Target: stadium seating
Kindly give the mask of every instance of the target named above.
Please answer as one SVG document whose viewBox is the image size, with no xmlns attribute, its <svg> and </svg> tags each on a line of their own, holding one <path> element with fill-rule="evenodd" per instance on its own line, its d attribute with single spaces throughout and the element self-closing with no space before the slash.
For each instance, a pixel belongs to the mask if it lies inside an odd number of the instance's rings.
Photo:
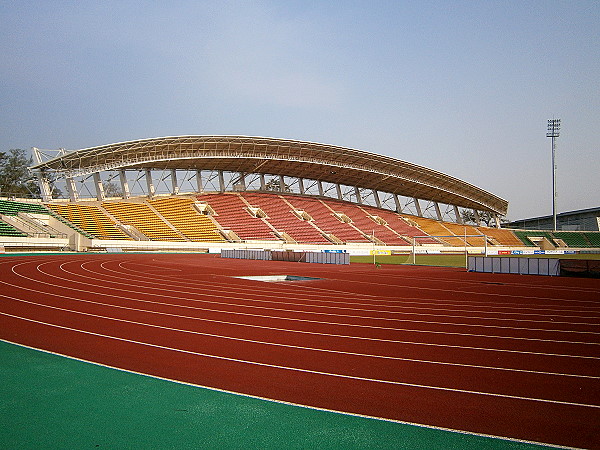
<svg viewBox="0 0 600 450">
<path fill-rule="evenodd" d="M 7 215 L 16 215 L 20 212 L 23 212 L 37 214 L 48 214 L 48 212 L 41 204 L 35 203 L 28 203 L 9 200 L 0 200 L 0 214 Z"/>
<path fill-rule="evenodd" d="M 39 203 L 31 203 L 8 200 L 0 200 L 0 215 L 16 216 L 21 213 L 30 214 L 35 214 L 51 216 L 60 221 L 74 230 L 88 237 L 92 237 L 72 223 L 58 214 Z M 56 237 L 52 235 L 51 237 Z"/>
<path fill-rule="evenodd" d="M 503 229 L 488 227 L 477 227 L 480 232 L 493 239 L 497 245 L 518 247 L 523 245 L 522 241 L 509 229 Z"/>
<path fill-rule="evenodd" d="M 323 236 L 321 232 L 310 223 L 297 217 L 292 211 L 293 208 L 283 200 L 283 198 L 275 194 L 261 194 L 245 193 L 241 196 L 251 205 L 258 206 L 268 215 L 267 220 L 276 230 L 287 233 L 296 243 L 306 243 L 325 244 L 330 243 Z"/>
<path fill-rule="evenodd" d="M 529 238 L 543 238 L 547 239 L 551 243 L 553 243 L 553 238 L 552 233 L 548 231 L 522 230 L 514 230 L 514 234 L 527 246 L 534 246 L 532 247 L 538 246 Z"/>
<path fill-rule="evenodd" d="M 396 233 L 407 238 L 408 242 L 412 244 L 412 237 L 424 235 L 423 231 L 416 227 L 416 222 L 412 220 L 412 216 L 401 215 L 389 210 L 380 209 L 370 206 L 364 205 L 358 206 L 360 209 L 369 215 L 374 216 L 378 216 L 387 222 L 386 226 L 393 230 Z M 438 244 L 438 242 L 433 239 L 419 239 L 417 245 L 422 244 Z"/>
<path fill-rule="evenodd" d="M 334 211 L 323 202 L 316 198 L 304 197 L 287 196 L 283 199 L 295 210 L 302 210 L 307 212 L 314 220 L 315 225 L 324 232 L 333 235 L 340 240 L 347 243 L 357 242 L 362 243 L 366 243 L 371 242 L 362 233 L 350 224 L 342 221 L 335 216 Z"/>
<path fill-rule="evenodd" d="M 21 237 L 25 237 L 28 235 L 24 233 L 23 233 L 12 226 L 0 220 L 0 236 Z"/>
<path fill-rule="evenodd" d="M 161 199 L 151 200 L 149 203 L 171 224 L 183 235 L 192 241 L 224 241 L 223 237 L 220 235 L 216 226 L 208 216 L 202 214 L 194 208 L 194 199 L 187 197 L 167 197 Z"/>
<path fill-rule="evenodd" d="M 238 194 L 232 193 L 224 194 L 198 194 L 197 199 L 208 203 L 217 215 L 213 217 L 223 229 L 232 231 L 243 240 L 280 240 L 273 231 L 262 218 L 252 216 L 248 211 L 248 205 L 244 203 Z"/>
<path fill-rule="evenodd" d="M 453 237 L 453 234 L 449 229 L 443 225 L 443 223 L 432 219 L 414 216 L 411 216 L 411 219 L 416 222 L 421 230 L 427 235 L 434 236 L 436 240 L 447 245 L 451 246 L 464 247 L 465 245 L 464 238 L 457 237 Z M 447 236 L 442 238 L 437 236 Z M 481 241 L 480 245 L 484 243 Z"/>
<path fill-rule="evenodd" d="M 77 203 L 54 203 L 47 206 L 76 226 L 88 233 L 90 238 L 106 239 L 127 240 L 131 238 L 118 228 L 97 206 L 91 205 L 84 205 Z"/>
<path fill-rule="evenodd" d="M 587 232 L 583 234 L 590 244 L 591 247 L 598 248 L 600 247 L 600 233 L 598 232 L 593 233 Z"/>
<path fill-rule="evenodd" d="M 331 210 L 342 213 L 352 219 L 354 226 L 360 230 L 363 234 L 371 236 L 374 235 L 377 242 L 382 242 L 388 245 L 408 245 L 408 241 L 404 239 L 395 231 L 391 228 L 387 220 L 381 217 L 380 210 L 368 207 L 361 207 L 357 205 L 345 202 L 334 200 L 327 200 L 323 201 Z M 394 222 L 406 224 L 395 216 Z"/>
<path fill-rule="evenodd" d="M 467 225 L 460 224 L 448 222 L 443 222 L 443 226 L 449 230 L 453 234 L 457 235 L 458 237 L 462 236 L 461 241 L 465 241 L 464 235 L 470 236 L 481 235 L 481 238 L 477 237 L 466 237 L 467 244 L 473 246 L 477 247 L 481 247 L 485 246 L 483 235 L 477 228 Z"/>
<path fill-rule="evenodd" d="M 19 217 L 26 222 L 29 214 L 49 214 L 90 238 L 114 240 L 144 239 L 162 241 L 222 242 L 240 240 L 282 241 L 310 244 L 351 243 L 371 243 L 374 239 L 377 244 L 404 246 L 413 245 L 412 237 L 419 236 L 415 245 L 438 245 L 464 247 L 464 234 L 487 236 L 488 246 L 527 247 L 546 249 L 561 248 L 600 248 L 600 233 L 596 232 L 500 229 L 491 227 L 464 225 L 397 213 L 389 210 L 346 202 L 331 198 L 301 196 L 296 194 L 246 192 L 200 194 L 196 196 L 171 196 L 149 200 L 140 198 L 127 200 L 98 202 L 59 202 L 47 204 L 0 200 L 0 214 Z M 25 237 L 35 235 L 19 226 L 16 218 L 0 222 L 0 235 Z M 483 238 L 467 237 L 467 245 L 480 247 L 484 245 Z"/>
<path fill-rule="evenodd" d="M 557 231 L 552 233 L 554 237 L 560 239 L 570 247 L 575 248 L 584 248 L 592 246 L 590 242 L 586 238 L 585 233 L 579 232 Z"/>
<path fill-rule="evenodd" d="M 103 202 L 102 206 L 122 224 L 132 226 L 151 240 L 170 241 L 185 241 L 186 239 L 176 232 L 145 203 L 119 201 L 117 202 Z"/>
</svg>

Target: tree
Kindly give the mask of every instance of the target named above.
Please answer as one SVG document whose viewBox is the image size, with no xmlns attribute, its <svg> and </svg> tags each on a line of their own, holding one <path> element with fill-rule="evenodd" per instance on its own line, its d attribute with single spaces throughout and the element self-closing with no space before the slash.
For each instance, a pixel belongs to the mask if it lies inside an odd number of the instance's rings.
<svg viewBox="0 0 600 450">
<path fill-rule="evenodd" d="M 39 196 L 40 192 L 38 184 L 34 175 L 30 172 L 28 168 L 32 163 L 32 158 L 27 156 L 26 150 L 21 149 L 11 149 L 8 153 L 4 152 L 0 152 L 0 195 L 5 196 Z"/>
<path fill-rule="evenodd" d="M 289 185 L 287 185 L 284 181 L 283 186 L 283 190 L 279 178 L 273 178 L 268 182 L 266 183 L 265 187 L 267 191 L 288 192 L 292 192 L 292 191 Z"/>
<path fill-rule="evenodd" d="M 495 215 L 488 211 L 478 211 L 479 217 L 481 223 L 486 225 L 489 227 L 496 227 Z M 477 222 L 474 210 L 467 209 L 462 210 L 462 219 L 465 224 L 476 224 Z M 505 223 L 505 217 L 500 215 L 500 221 Z"/>
<path fill-rule="evenodd" d="M 111 181 L 106 181 L 103 183 L 104 195 L 107 197 L 121 197 L 123 196 L 123 192 L 120 186 L 119 186 Z"/>
</svg>

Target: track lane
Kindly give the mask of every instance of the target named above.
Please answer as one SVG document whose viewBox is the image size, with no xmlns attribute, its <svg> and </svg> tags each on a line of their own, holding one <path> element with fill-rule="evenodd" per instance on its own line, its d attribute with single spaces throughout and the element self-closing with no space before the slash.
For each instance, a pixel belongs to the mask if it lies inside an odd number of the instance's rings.
<svg viewBox="0 0 600 450">
<path fill-rule="evenodd" d="M 268 397 L 280 399 L 279 396 L 289 392 L 285 389 L 290 389 L 297 393 L 298 386 L 303 386 L 304 390 L 311 390 L 314 383 L 330 383 L 318 379 L 341 378 L 345 380 L 352 380 L 351 386 L 345 386 L 345 383 L 337 383 L 322 392 L 325 395 L 327 390 L 331 396 L 331 392 L 343 391 L 341 397 L 337 399 L 320 398 L 319 402 L 334 404 L 340 401 L 349 403 L 343 408 L 330 408 L 336 410 L 354 412 L 356 408 L 376 408 L 376 403 L 382 411 L 389 411 L 381 415 L 373 414 L 378 417 L 387 417 L 394 414 L 405 415 L 414 419 L 396 418 L 395 420 L 405 420 L 420 423 L 436 422 L 439 420 L 447 421 L 448 424 L 456 420 L 456 416 L 441 418 L 439 416 L 428 420 L 416 420 L 422 412 L 415 407 L 423 404 L 433 405 L 437 403 L 440 410 L 440 402 L 449 403 L 456 414 L 469 410 L 469 405 L 480 411 L 485 410 L 487 415 L 492 407 L 494 420 L 483 420 L 486 423 L 463 424 L 462 427 L 450 426 L 451 428 L 468 429 L 472 431 L 480 426 L 488 429 L 488 432 L 503 424 L 504 432 L 491 432 L 490 434 L 503 435 L 506 436 L 506 430 L 510 430 L 509 436 L 518 437 L 519 434 L 524 439 L 538 440 L 543 442 L 559 442 L 561 432 L 546 432 L 546 438 L 542 439 L 533 438 L 540 433 L 544 434 L 540 424 L 562 417 L 564 420 L 554 423 L 563 423 L 570 430 L 578 433 L 578 439 L 595 441 L 590 433 L 588 417 L 597 417 L 593 414 L 583 414 L 570 409 L 567 415 L 567 408 L 590 408 L 585 406 L 555 404 L 559 408 L 556 411 L 553 410 L 553 419 L 541 417 L 539 413 L 535 413 L 528 406 L 522 406 L 520 403 L 513 405 L 507 409 L 501 406 L 509 399 L 520 402 L 531 402 L 531 400 L 516 399 L 521 391 L 526 393 L 538 392 L 547 396 L 550 399 L 564 398 L 573 400 L 577 398 L 587 401 L 595 395 L 590 397 L 577 392 L 577 386 L 586 391 L 593 391 L 595 384 L 587 384 L 590 380 L 583 379 L 561 385 L 562 382 L 548 384 L 548 378 L 562 379 L 563 377 L 549 374 L 520 373 L 519 376 L 526 376 L 527 380 L 519 382 L 519 377 L 515 377 L 514 372 L 502 371 L 502 375 L 498 376 L 501 371 L 481 367 L 443 365 L 443 360 L 450 352 L 452 357 L 467 358 L 472 357 L 475 351 L 474 360 L 482 360 L 482 356 L 472 348 L 456 349 L 446 340 L 445 350 L 430 351 L 431 362 L 407 361 L 416 355 L 415 360 L 427 352 L 428 347 L 434 348 L 435 346 L 427 346 L 426 341 L 412 344 L 385 341 L 386 338 L 396 333 L 411 333 L 412 336 L 432 336 L 432 333 L 421 333 L 422 331 L 433 331 L 433 330 L 413 330 L 406 328 L 406 331 L 396 330 L 398 323 L 388 327 L 389 329 L 368 328 L 365 322 L 374 320 L 368 317 L 363 317 L 361 311 L 353 311 L 353 306 L 344 306 L 345 310 L 356 312 L 357 317 L 350 320 L 359 320 L 362 327 L 356 327 L 358 323 L 343 323 L 338 325 L 330 325 L 327 321 L 333 318 L 346 321 L 349 319 L 342 314 L 329 315 L 320 313 L 319 320 L 314 320 L 316 323 L 300 321 L 306 319 L 291 320 L 290 317 L 264 317 L 259 319 L 260 325 L 257 323 L 240 326 L 241 320 L 246 318 L 258 319 L 256 316 L 245 315 L 240 310 L 215 313 L 221 315 L 220 318 L 231 320 L 233 316 L 239 322 L 238 324 L 209 322 L 209 320 L 217 320 L 215 317 L 207 317 L 207 314 L 215 314 L 207 311 L 193 310 L 189 306 L 160 305 L 159 303 L 141 303 L 145 295 L 143 291 L 133 294 L 121 295 L 126 294 L 121 288 L 113 289 L 118 285 L 113 285 L 106 293 L 92 286 L 90 284 L 103 283 L 103 277 L 109 272 L 111 277 L 115 276 L 111 268 L 113 264 L 102 266 L 95 264 L 101 259 L 104 261 L 126 260 L 125 263 L 138 263 L 141 259 L 134 255 L 118 255 L 117 257 L 102 257 L 98 255 L 75 258 L 76 263 L 71 262 L 61 268 L 57 262 L 65 262 L 57 257 L 55 261 L 48 258 L 37 262 L 48 263 L 43 265 L 45 271 L 49 266 L 55 266 L 45 274 L 36 274 L 33 281 L 29 280 L 29 286 L 0 286 L 0 293 L 5 295 L 4 300 L 0 298 L 0 304 L 4 309 L 8 303 L 6 296 L 9 294 L 25 297 L 32 294 L 32 286 L 42 291 L 44 299 L 38 298 L 39 302 L 49 305 L 59 306 L 62 297 L 62 301 L 70 301 L 73 307 L 73 314 L 62 311 L 54 316 L 46 311 L 40 311 L 47 307 L 41 305 L 30 305 L 26 312 L 36 317 L 39 323 L 52 316 L 58 326 L 63 320 L 70 320 L 72 330 L 61 329 L 60 333 L 52 325 L 44 325 L 53 328 L 54 332 L 43 331 L 41 324 L 32 322 L 25 326 L 23 319 L 6 320 L 6 316 L 2 320 L 2 331 L 0 333 L 13 333 L 14 336 L 24 340 L 38 340 L 37 345 L 63 346 L 65 350 L 71 351 L 73 346 L 82 351 L 91 352 L 90 355 L 97 358 L 118 358 L 117 355 L 112 355 L 106 349 L 114 346 L 113 340 L 123 343 L 127 342 L 127 346 L 134 345 L 144 347 L 144 350 L 121 351 L 121 364 L 132 359 L 132 364 L 143 365 L 148 363 L 147 357 L 154 358 L 154 352 L 163 356 L 163 364 L 176 373 L 182 373 L 173 360 L 189 361 L 187 367 L 190 370 L 194 367 L 209 367 L 209 375 L 205 371 L 193 371 L 195 378 L 212 379 L 213 369 L 217 372 L 227 365 L 222 361 L 215 366 L 214 357 L 225 357 L 235 359 L 234 356 L 244 354 L 250 362 L 241 363 L 248 364 L 271 364 L 273 366 L 281 365 L 276 371 L 289 371 L 293 365 L 290 362 L 300 364 L 302 367 L 297 367 L 302 376 L 294 375 L 293 387 L 270 386 L 274 395 Z M 102 343 L 98 344 L 96 349 L 85 346 L 82 349 L 80 343 L 66 341 L 65 343 L 55 336 L 63 334 L 65 336 L 74 333 L 96 332 L 90 330 L 73 331 L 84 323 L 93 330 L 106 332 Z M 175 289 L 191 290 L 185 296 L 198 296 L 198 291 L 194 289 L 193 283 L 201 281 L 205 275 L 194 273 L 193 276 L 187 276 L 187 271 L 170 270 L 168 277 L 164 277 L 164 271 L 161 271 L 160 281 L 167 283 L 169 278 L 173 278 Z M 569 342 L 568 345 L 572 347 L 568 352 L 573 353 L 581 348 L 598 345 L 597 335 L 592 332 L 573 332 L 568 330 L 544 330 L 544 337 L 573 335 L 586 342 L 579 345 L 577 342 Z M 489 385 L 499 389 L 510 389 L 500 395 L 506 395 L 507 397 L 494 397 L 494 406 L 488 404 L 488 407 L 467 399 L 459 404 L 455 404 L 461 396 L 486 396 L 485 390 L 478 394 L 474 393 L 478 387 L 486 387 L 489 392 Z M 116 307 L 125 305 L 107 304 L 109 303 L 130 302 L 126 304 L 137 304 L 138 307 L 143 304 L 145 309 L 147 306 L 176 309 L 187 313 L 179 315 L 184 317 L 169 317 L 167 322 L 163 322 L 167 318 L 151 311 L 127 311 Z M 471 388 L 472 392 L 444 391 L 444 395 L 427 393 L 422 403 L 423 393 L 408 392 L 406 389 L 433 390 L 433 386 L 424 387 L 428 382 L 432 384 L 435 380 L 441 381 L 436 388 L 445 388 L 444 383 L 457 389 L 463 387 Z M 190 255 L 182 256 L 165 255 L 164 260 L 170 263 L 156 266 L 159 270 L 163 266 L 169 269 L 177 268 L 171 266 L 178 265 L 178 268 L 189 266 Z M 517 421 L 509 421 L 511 425 L 507 426 L 506 417 L 503 415 L 516 408 L 524 414 L 524 417 L 530 417 L 535 422 L 526 426 L 518 424 Z M 580 361 L 571 361 L 570 368 L 576 367 L 575 371 L 583 369 L 593 374 L 589 376 L 598 376 L 598 362 L 592 359 L 586 365 Z M 213 349 L 221 353 L 213 356 L 194 356 L 201 359 L 192 364 L 193 359 L 188 359 L 191 354 L 184 352 L 187 356 L 180 356 L 181 351 L 195 351 L 194 349 Z M 281 306 L 290 302 L 288 296 L 290 291 L 289 286 L 279 292 L 278 298 L 267 299 L 266 303 Z M 348 331 L 353 329 L 359 330 L 361 334 L 368 330 L 382 334 L 379 337 L 382 340 L 370 342 L 364 336 L 350 336 Z M 253 367 L 252 371 L 239 369 L 233 372 L 243 374 L 243 380 L 259 378 L 266 375 L 265 366 L 260 366 L 262 375 L 256 375 Z M 118 333 L 137 334 L 142 339 L 149 342 L 128 342 L 126 335 L 111 337 L 109 333 L 114 333 L 116 329 Z M 92 308 L 95 312 L 105 314 L 106 318 L 89 318 L 89 323 L 81 319 L 81 313 L 93 313 L 86 308 Z M 55 283 L 75 283 L 79 287 L 68 290 L 53 287 L 45 284 L 51 280 Z M 237 296 L 242 297 L 246 293 L 247 297 L 253 286 L 247 284 L 236 284 Z M 65 296 L 88 297 L 99 300 L 98 305 L 88 303 L 84 307 L 81 306 L 84 302 L 78 301 L 83 299 L 65 299 Z M 158 334 L 147 330 L 153 328 L 151 325 L 165 326 L 165 324 L 177 325 L 177 330 L 161 330 Z M 315 352 L 326 353 L 329 357 L 325 365 L 317 364 L 313 355 Z M 461 324 L 465 332 L 468 328 L 489 329 L 495 332 L 506 329 L 501 327 L 477 327 L 476 324 Z M 385 403 L 385 398 L 405 399 L 408 403 L 401 402 L 394 407 L 380 404 Z M 374 313 L 386 315 L 383 311 L 389 309 L 389 305 L 384 308 L 385 302 L 373 302 L 376 310 Z M 153 298 L 161 301 L 185 301 L 161 293 Z M 568 304 L 571 310 L 576 303 L 569 301 L 562 303 L 560 300 L 550 301 L 555 309 L 560 309 L 562 304 Z M 121 323 L 115 328 L 115 318 L 133 321 L 132 319 L 140 319 L 138 324 L 129 323 L 125 326 Z M 268 383 L 268 380 L 256 381 L 256 386 L 251 383 L 252 389 L 266 389 L 266 386 L 273 383 Z M 327 336 L 325 331 L 343 330 L 347 336 Z M 197 336 L 190 340 L 189 332 L 205 333 L 212 330 L 212 336 Z M 288 330 L 287 328 L 291 323 L 302 324 L 305 330 Z M 23 283 L 26 278 L 13 274 L 15 278 L 11 278 L 13 284 Z M 570 417 L 579 417 L 583 422 L 588 422 L 588 425 L 571 423 Z M 373 403 L 371 398 L 364 398 L 365 392 L 381 392 L 375 396 Z M 239 349 L 241 343 L 235 339 L 247 339 L 261 342 L 244 342 L 241 354 Z M 8 279 L 5 276 L 6 265 L 2 264 L 0 267 L 3 276 L 0 279 L 3 283 Z M 175 344 L 174 347 L 165 348 L 157 347 L 164 341 Z M 311 298 L 296 295 L 300 299 L 294 302 L 306 301 L 306 304 L 311 304 Z M 405 324 L 411 327 L 421 326 L 419 321 L 407 321 Z M 266 351 L 271 354 L 264 356 L 265 346 L 277 347 L 276 351 Z M 365 303 L 365 297 L 361 293 L 357 293 L 357 303 Z M 331 305 L 330 298 L 324 304 L 327 310 L 332 311 L 335 305 Z M 584 302 L 580 306 L 583 312 L 574 316 L 584 316 L 587 303 Z M 206 279 L 212 282 L 220 276 L 209 274 Z M 549 364 L 561 358 L 547 355 Z M 277 294 L 278 288 L 270 287 L 268 295 Z M 226 381 L 236 386 L 243 381 L 238 379 Z M 324 367 L 332 370 L 326 374 L 316 369 Z M 344 352 L 350 349 L 356 354 L 337 354 L 333 352 Z M 529 356 L 516 358 L 516 364 L 521 364 L 521 359 L 529 359 Z M 39 336 L 54 336 L 47 342 Z M 296 380 L 304 380 L 310 384 L 296 384 Z M 32 333 L 23 333 L 23 329 L 38 330 Z M 494 342 L 490 336 L 482 336 L 479 339 L 489 339 L 489 342 Z M 378 362 L 372 365 L 364 362 L 375 359 Z M 380 384 L 388 386 L 392 382 L 393 388 L 382 388 Z M 548 390 L 535 390 L 545 385 L 548 386 Z M 286 378 L 277 372 L 272 380 L 280 377 Z M 27 269 L 23 274 L 26 277 L 32 274 Z M 282 325 L 280 330 L 275 330 L 273 325 Z M 302 311 L 296 310 L 291 315 L 302 314 Z M 555 343 L 548 342 L 542 345 L 552 345 L 556 349 Z M 108 285 L 115 280 L 113 277 L 105 283 Z M 319 288 L 321 294 L 326 294 L 326 289 Z M 136 352 L 144 354 L 142 356 L 128 354 Z M 215 283 L 211 288 L 218 289 L 219 283 Z M 195 384 L 210 385 L 197 380 Z M 164 367 L 153 369 L 159 371 L 166 370 Z M 360 343 L 359 345 L 348 345 L 349 342 Z M 548 412 L 548 407 L 537 408 Z M 459 336 L 460 339 L 478 339 Z M 361 376 L 352 375 L 352 369 Z M 152 289 L 152 285 L 146 285 L 145 289 Z M 447 338 L 443 333 L 436 337 Z M 373 366 L 373 371 L 368 371 L 369 365 Z M 402 389 L 395 382 L 403 383 Z M 66 269 L 75 275 L 67 275 Z M 297 309 L 303 305 L 299 304 L 293 306 Z M 287 384 L 290 384 L 290 377 L 287 375 Z M 267 359 L 254 361 L 257 357 Z M 388 358 L 374 358 L 378 356 L 387 356 Z M 436 324 L 422 325 L 439 327 Z M 511 385 L 520 385 L 516 390 Z M 115 294 L 121 295 L 123 298 L 116 298 Z M 203 325 L 198 327 L 199 323 L 204 319 Z M 231 341 L 228 344 L 223 344 L 224 340 Z M 304 347 L 304 348 L 290 348 L 289 346 Z M 482 375 L 482 373 L 494 373 L 491 375 Z M 452 397 L 449 392 L 453 392 L 453 396 L 459 395 L 458 397 Z M 561 339 L 548 339 L 553 341 L 560 341 Z M 176 336 L 185 334 L 186 338 Z M 340 292 L 337 288 L 331 292 Z M 164 356 L 166 350 L 170 356 Z M 184 370 L 186 376 L 192 376 Z M 407 385 L 418 385 L 420 380 L 420 387 Z M 124 298 L 128 296 L 141 298 Z M 323 305 L 312 305 L 321 308 Z M 189 311 L 194 311 L 194 314 L 188 314 Z M 395 291 L 398 286 L 391 287 Z M 14 323 L 21 320 L 20 325 Z M 489 348 L 482 352 L 490 352 Z M 89 280 L 90 276 L 97 279 Z M 136 284 L 136 290 L 141 283 Z M 243 389 L 248 390 L 248 384 Z M 87 341 L 88 337 L 80 340 Z M 75 277 L 76 281 L 68 277 Z M 283 314 L 282 310 L 276 314 Z M 99 259 L 90 263 L 88 261 Z M 20 312 L 18 307 L 15 312 Z M 82 291 L 88 291 L 82 295 Z M 300 331 L 308 331 L 308 334 Z M 356 355 L 364 351 L 364 354 Z M 562 439 L 566 439 L 563 433 Z M 509 362 L 510 358 L 504 360 Z M 449 426 L 438 424 L 438 426 Z M 284 311 L 286 308 L 279 308 Z M 227 361 L 232 364 L 234 361 Z M 59 269 L 55 271 L 57 265 Z M 357 271 L 356 273 L 367 271 Z M 590 313 L 594 308 L 590 308 Z M 529 334 L 532 330 L 527 330 Z M 321 332 L 324 336 L 319 336 Z M 550 436 L 556 434 L 554 438 Z M 179 355 L 173 356 L 172 353 Z M 318 406 L 315 404 L 307 405 Z"/>
</svg>

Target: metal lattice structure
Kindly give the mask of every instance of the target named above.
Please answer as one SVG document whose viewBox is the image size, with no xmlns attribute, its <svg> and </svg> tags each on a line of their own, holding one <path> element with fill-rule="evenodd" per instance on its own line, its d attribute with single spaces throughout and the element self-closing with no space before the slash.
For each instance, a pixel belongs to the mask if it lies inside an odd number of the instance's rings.
<svg viewBox="0 0 600 450">
<path fill-rule="evenodd" d="M 379 200 L 378 192 L 390 194 L 396 199 L 397 209 L 401 209 L 398 196 L 414 199 L 416 203 L 420 200 L 504 215 L 508 207 L 507 201 L 473 185 L 440 172 L 404 161 L 359 150 L 330 145 L 292 140 L 258 137 L 234 136 L 178 136 L 137 140 L 70 151 L 62 150 L 50 152 L 33 148 L 36 164 L 30 169 L 38 175 L 44 200 L 51 201 L 48 177 L 65 178 L 71 199 L 77 199 L 73 178 L 93 176 L 96 182 L 98 199 L 102 198 L 100 173 L 107 171 L 145 171 L 148 176 L 148 195 L 153 196 L 152 171 L 170 171 L 173 182 L 178 170 L 195 171 L 201 177 L 201 171 L 213 171 L 221 175 L 225 172 L 238 174 L 237 182 L 244 190 L 246 177 L 252 175 L 261 177 L 263 188 L 265 175 L 300 179 L 300 193 L 304 193 L 304 180 L 317 181 L 320 190 L 323 182 L 337 186 L 354 187 L 358 201 L 365 190 L 373 194 L 377 204 Z M 128 191 L 123 174 L 121 180 L 125 198 Z M 197 181 L 198 191 L 202 191 L 202 179 Z"/>
</svg>

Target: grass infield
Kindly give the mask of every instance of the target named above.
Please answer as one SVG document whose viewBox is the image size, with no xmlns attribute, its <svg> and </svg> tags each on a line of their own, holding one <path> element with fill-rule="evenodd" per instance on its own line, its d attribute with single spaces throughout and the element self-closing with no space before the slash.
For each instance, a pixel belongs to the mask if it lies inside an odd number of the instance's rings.
<svg viewBox="0 0 600 450">
<path fill-rule="evenodd" d="M 418 265 L 435 266 L 452 267 L 466 267 L 465 253 L 435 254 L 417 254 L 415 264 Z M 375 259 L 373 255 L 350 255 L 350 263 L 389 264 L 394 264 L 398 265 L 405 264 L 413 264 L 413 258 L 412 254 L 402 254 L 398 255 L 375 255 Z M 575 259 L 582 260 L 600 260 L 600 254 L 578 254 L 548 255 L 489 255 L 496 257 L 518 257 L 541 258 Z M 472 255 L 475 256 L 483 256 L 481 255 Z"/>
<path fill-rule="evenodd" d="M 542 448 L 537 445 L 421 427 L 310 409 L 196 387 L 117 370 L 31 349 L 0 341 L 0 421 L 0 447 L 28 449 L 47 448 L 63 449 L 80 448 L 169 448 L 184 449 L 207 448 L 312 448 L 326 449 L 393 448 L 428 449 L 432 448 L 491 449 L 523 449 Z"/>
</svg>

